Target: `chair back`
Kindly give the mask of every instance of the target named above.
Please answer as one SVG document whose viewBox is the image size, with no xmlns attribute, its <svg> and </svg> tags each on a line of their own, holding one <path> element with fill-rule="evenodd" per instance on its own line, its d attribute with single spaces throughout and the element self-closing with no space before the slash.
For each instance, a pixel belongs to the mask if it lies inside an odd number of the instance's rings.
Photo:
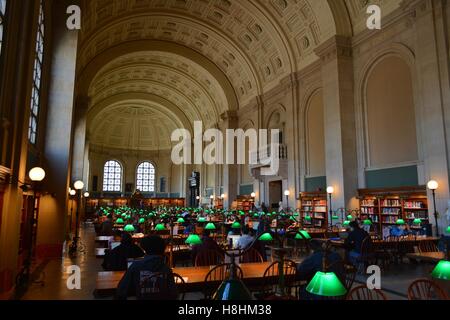
<svg viewBox="0 0 450 320">
<path fill-rule="evenodd" d="M 433 252 L 437 252 L 439 251 L 437 245 L 432 241 L 424 240 L 426 241 L 420 241 L 419 246 L 419 251 L 422 253 Z"/>
<path fill-rule="evenodd" d="M 278 279 L 279 273 L 279 261 L 275 261 L 270 265 L 267 268 L 264 273 L 264 283 L 263 287 L 261 291 L 266 295 L 272 293 L 277 282 L 273 279 Z M 295 278 L 297 270 L 296 268 L 296 264 L 293 260 L 284 259 L 284 266 L 283 268 L 285 280 L 285 287 L 292 287 L 295 282 Z"/>
<path fill-rule="evenodd" d="M 239 259 L 240 263 L 260 263 L 264 262 L 263 256 L 262 256 L 260 252 L 255 249 L 256 248 L 251 247 L 243 252 L 242 257 L 241 255 Z"/>
<path fill-rule="evenodd" d="M 173 275 L 178 294 L 178 300 L 182 300 L 181 301 L 185 300 L 185 296 L 186 292 L 185 285 L 186 284 L 183 278 L 179 274 L 173 273 Z"/>
<path fill-rule="evenodd" d="M 140 279 L 138 288 L 137 297 L 140 300 L 172 300 L 175 298 L 172 290 L 171 289 L 171 283 L 173 284 L 174 279 L 172 273 L 158 273 L 147 271 L 140 271 Z"/>
<path fill-rule="evenodd" d="M 220 285 L 223 280 L 227 279 L 230 275 L 231 268 L 232 264 L 228 263 L 224 263 L 219 265 L 218 265 L 211 269 L 206 276 L 204 282 L 203 291 L 205 299 L 209 300 Z M 236 275 L 234 275 L 240 279 L 244 278 L 243 277 L 243 273 L 242 269 L 238 266 L 236 266 Z"/>
<path fill-rule="evenodd" d="M 378 289 L 372 290 L 368 289 L 366 285 L 362 285 L 352 289 L 348 294 L 347 296 L 347 300 L 387 300 L 387 299 L 386 295 L 380 290 L 376 290 Z"/>
<path fill-rule="evenodd" d="M 361 245 L 361 251 L 360 249 L 361 255 L 362 257 L 366 257 L 372 254 L 373 254 L 373 244 L 372 240 L 370 236 L 367 236 L 363 241 Z"/>
<path fill-rule="evenodd" d="M 224 254 L 216 250 L 203 250 L 198 253 L 195 259 L 195 266 L 210 266 L 222 264 L 224 261 Z"/>
<path fill-rule="evenodd" d="M 439 286 L 438 284 L 433 281 L 426 279 L 420 279 L 415 281 L 409 286 L 408 291 L 408 300 L 448 300 L 449 298 L 447 294 L 444 289 Z"/>
</svg>

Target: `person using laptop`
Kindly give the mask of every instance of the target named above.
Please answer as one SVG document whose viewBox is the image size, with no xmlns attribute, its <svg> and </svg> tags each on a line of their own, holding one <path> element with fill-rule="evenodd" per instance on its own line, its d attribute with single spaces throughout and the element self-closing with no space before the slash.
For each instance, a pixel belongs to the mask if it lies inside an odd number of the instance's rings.
<svg viewBox="0 0 450 320">
<path fill-rule="evenodd" d="M 128 233 L 123 233 L 120 245 L 114 248 L 110 251 L 106 253 L 103 264 L 102 265 L 105 271 L 123 271 L 127 270 L 127 263 L 128 259 L 134 259 L 139 258 L 144 256 L 143 250 L 138 246 L 133 243 L 132 236 Z"/>
<path fill-rule="evenodd" d="M 176 300 L 177 294 L 176 285 L 171 268 L 165 262 L 164 255 L 166 246 L 165 242 L 160 236 L 150 236 L 141 240 L 141 246 L 145 252 L 145 257 L 141 260 L 134 262 L 128 269 L 118 285 L 115 298 L 119 300 L 126 300 L 128 296 L 135 296 L 139 300 Z"/>
</svg>

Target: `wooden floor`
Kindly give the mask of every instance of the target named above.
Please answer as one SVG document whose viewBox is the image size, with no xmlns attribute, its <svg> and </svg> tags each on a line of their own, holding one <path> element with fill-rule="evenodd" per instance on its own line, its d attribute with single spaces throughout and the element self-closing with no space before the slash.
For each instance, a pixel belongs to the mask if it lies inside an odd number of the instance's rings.
<svg viewBox="0 0 450 320">
<path fill-rule="evenodd" d="M 82 229 L 81 239 L 85 245 L 85 252 L 80 253 L 77 259 L 72 260 L 66 256 L 58 260 L 53 260 L 49 261 L 43 265 L 40 280 L 44 280 L 43 285 L 37 283 L 32 285 L 22 298 L 24 300 L 91 300 L 95 299 L 93 294 L 96 284 L 97 273 L 103 270 L 101 266 L 102 260 L 95 257 L 95 234 L 92 226 L 87 226 Z M 406 264 L 398 266 L 393 266 L 382 275 L 382 287 L 389 299 L 400 300 L 406 299 L 408 285 L 415 279 L 427 277 L 433 266 L 432 264 Z M 76 265 L 80 267 L 81 271 L 81 290 L 68 290 L 66 283 L 69 275 L 65 272 L 70 265 Z M 186 296 L 186 300 L 194 300 L 203 298 L 202 293 L 193 293 Z M 365 282 L 366 277 L 358 274 L 356 286 Z"/>
</svg>

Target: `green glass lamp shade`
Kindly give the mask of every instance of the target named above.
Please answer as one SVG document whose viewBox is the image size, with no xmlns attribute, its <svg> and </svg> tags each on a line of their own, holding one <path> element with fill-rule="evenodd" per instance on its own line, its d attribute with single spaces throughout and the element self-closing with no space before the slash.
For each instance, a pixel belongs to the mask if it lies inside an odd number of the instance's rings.
<svg viewBox="0 0 450 320">
<path fill-rule="evenodd" d="M 398 219 L 396 223 L 398 225 L 405 225 L 405 221 L 402 219 Z"/>
<path fill-rule="evenodd" d="M 344 296 L 347 292 L 346 288 L 343 285 L 334 272 L 327 272 L 327 273 L 318 271 L 309 284 L 306 289 L 310 293 L 316 295 L 330 297 L 337 297 Z"/>
<path fill-rule="evenodd" d="M 304 239 L 311 239 L 311 237 L 308 232 L 304 230 L 300 230 L 299 232 Z"/>
<path fill-rule="evenodd" d="M 446 233 L 450 233 L 450 226 L 446 229 Z"/>
<path fill-rule="evenodd" d="M 241 216 L 245 215 L 244 211 L 239 211 L 239 213 Z"/>
<path fill-rule="evenodd" d="M 126 225 L 124 229 L 125 232 L 134 232 L 135 230 L 134 226 L 132 225 Z"/>
<path fill-rule="evenodd" d="M 116 224 L 124 224 L 124 220 L 121 218 L 120 218 L 116 220 Z"/>
<path fill-rule="evenodd" d="M 131 215 L 127 215 L 126 218 L 128 220 L 132 219 L 131 218 Z"/>
<path fill-rule="evenodd" d="M 180 218 L 176 221 L 179 223 L 185 223 L 185 220 L 182 218 Z"/>
<path fill-rule="evenodd" d="M 297 233 L 295 237 L 296 240 L 303 240 L 304 239 L 302 235 L 299 233 Z"/>
<path fill-rule="evenodd" d="M 350 225 L 350 221 L 349 220 L 345 220 L 347 221 L 344 221 L 343 226 L 349 226 Z"/>
<path fill-rule="evenodd" d="M 216 228 L 214 224 L 215 223 L 208 223 L 205 228 L 207 230 L 216 230 Z"/>
<path fill-rule="evenodd" d="M 256 212 L 253 216 L 254 218 L 258 218 L 259 216 Z"/>
<path fill-rule="evenodd" d="M 141 224 L 145 223 L 145 219 L 144 218 L 140 218 L 139 220 L 139 224 Z"/>
<path fill-rule="evenodd" d="M 213 296 L 213 300 L 220 301 L 238 301 L 253 300 L 252 296 L 248 289 L 240 279 L 229 279 L 222 282 L 222 283 Z"/>
<path fill-rule="evenodd" d="M 432 272 L 431 276 L 436 279 L 446 280 L 450 280 L 450 261 L 446 260 L 443 260 L 439 262 Z"/>
<path fill-rule="evenodd" d="M 192 234 L 191 233 L 185 242 L 186 244 L 191 245 L 198 245 L 202 244 L 202 240 L 201 239 L 198 235 Z"/>
<path fill-rule="evenodd" d="M 368 226 L 372 225 L 372 222 L 371 221 L 367 219 L 368 220 L 364 220 L 363 224 L 367 226 L 368 224 Z"/>
<path fill-rule="evenodd" d="M 338 220 L 339 218 L 340 217 L 333 215 L 335 216 L 332 216 L 333 221 L 334 220 Z"/>
<path fill-rule="evenodd" d="M 311 221 L 312 220 L 311 216 L 305 216 L 305 218 L 304 219 L 308 221 Z"/>
<path fill-rule="evenodd" d="M 127 215 L 126 213 L 122 213 L 121 215 L 124 219 Z"/>
<path fill-rule="evenodd" d="M 298 217 L 300 214 L 297 212 L 296 211 L 293 215 L 294 217 Z"/>
<path fill-rule="evenodd" d="M 234 229 L 240 229 L 241 228 L 241 224 L 238 222 L 234 222 L 231 227 Z"/>
<path fill-rule="evenodd" d="M 205 223 L 206 222 L 206 218 L 202 217 L 200 217 L 200 219 L 199 217 L 197 221 L 200 223 Z"/>
<path fill-rule="evenodd" d="M 163 231 L 167 229 L 165 227 L 164 224 L 157 224 L 155 228 L 156 231 Z"/>
<path fill-rule="evenodd" d="M 273 241 L 273 238 L 271 234 L 269 233 L 266 233 L 262 234 L 259 238 L 260 241 Z"/>
<path fill-rule="evenodd" d="M 348 215 L 347 218 L 347 220 L 352 220 L 353 218 L 353 216 L 352 215 Z"/>
<path fill-rule="evenodd" d="M 416 225 L 421 225 L 422 222 L 421 219 L 414 219 L 413 223 Z"/>
</svg>

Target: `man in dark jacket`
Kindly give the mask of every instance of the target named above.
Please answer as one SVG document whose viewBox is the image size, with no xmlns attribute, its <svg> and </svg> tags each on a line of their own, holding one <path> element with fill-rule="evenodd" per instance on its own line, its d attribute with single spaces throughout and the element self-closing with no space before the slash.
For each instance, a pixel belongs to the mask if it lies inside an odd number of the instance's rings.
<svg viewBox="0 0 450 320">
<path fill-rule="evenodd" d="M 127 268 L 127 263 L 128 259 L 134 259 L 139 258 L 144 256 L 144 253 L 140 247 L 134 244 L 131 235 L 127 233 L 123 233 L 120 245 L 112 250 L 106 253 L 102 267 L 107 271 L 125 271 Z"/>
<path fill-rule="evenodd" d="M 348 256 L 350 261 L 356 266 L 358 259 L 361 255 L 362 247 L 364 240 L 370 236 L 366 231 L 362 229 L 356 221 L 353 221 L 350 223 L 351 231 L 345 241 L 345 247 L 349 252 Z"/>
<path fill-rule="evenodd" d="M 171 268 L 167 266 L 164 260 L 164 256 L 166 244 L 162 238 L 158 236 L 151 236 L 141 240 L 141 246 L 144 250 L 146 254 L 143 260 L 134 262 L 129 268 L 119 283 L 116 294 L 116 299 L 124 300 L 131 295 L 135 295 L 138 300 L 176 300 L 177 296 L 176 286 Z"/>
</svg>

